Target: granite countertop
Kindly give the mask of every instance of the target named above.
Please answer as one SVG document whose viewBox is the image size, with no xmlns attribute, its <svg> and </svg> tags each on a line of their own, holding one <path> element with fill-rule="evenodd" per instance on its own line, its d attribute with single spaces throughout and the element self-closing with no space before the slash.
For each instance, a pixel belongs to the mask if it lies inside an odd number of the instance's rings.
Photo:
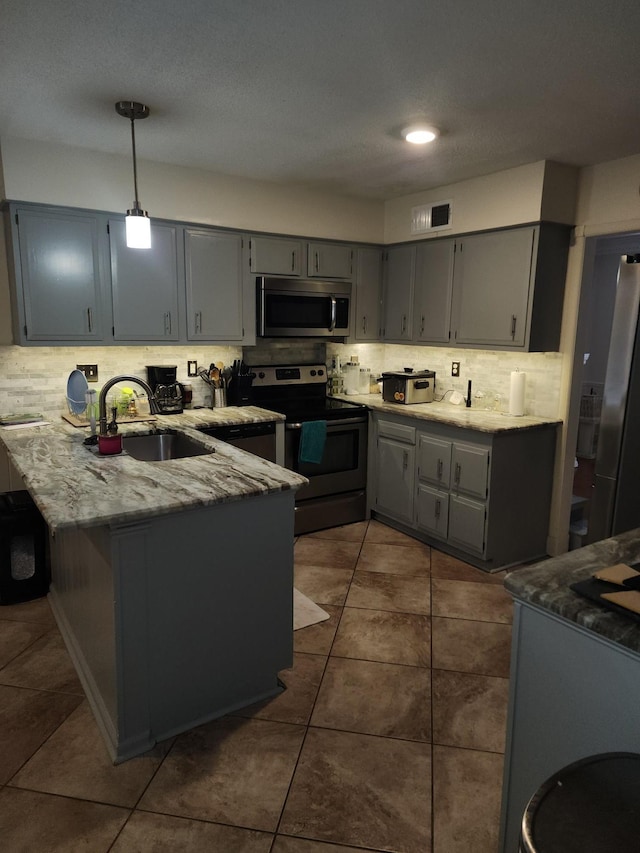
<svg viewBox="0 0 640 853">
<path fill-rule="evenodd" d="M 548 611 L 634 651 L 640 653 L 640 624 L 632 618 L 608 610 L 569 589 L 570 584 L 590 578 L 595 570 L 619 563 L 634 564 L 640 562 L 640 529 L 636 529 L 528 567 L 513 571 L 505 578 L 505 587 L 517 599 Z"/>
<path fill-rule="evenodd" d="M 121 424 L 122 434 L 147 434 L 158 428 L 175 428 L 214 450 L 213 454 L 159 462 L 138 461 L 127 454 L 99 457 L 82 443 L 89 431 L 74 427 L 62 421 L 44 426 L 13 430 L 0 428 L 0 439 L 5 445 L 12 461 L 51 530 L 135 521 L 147 517 L 238 500 L 263 494 L 298 488 L 307 482 L 304 477 L 195 430 L 191 425 L 208 426 L 264 421 L 283 420 L 282 416 L 256 407 L 229 407 L 218 409 L 193 410 L 182 415 L 158 416 L 154 423 Z"/>
<path fill-rule="evenodd" d="M 341 399 L 366 405 L 371 411 L 387 413 L 419 420 L 425 420 L 487 433 L 499 433 L 532 429 L 561 424 L 560 419 L 551 419 L 528 416 L 517 417 L 497 412 L 471 407 L 457 406 L 444 402 L 436 402 L 407 405 L 385 402 L 379 394 L 345 396 Z"/>
</svg>

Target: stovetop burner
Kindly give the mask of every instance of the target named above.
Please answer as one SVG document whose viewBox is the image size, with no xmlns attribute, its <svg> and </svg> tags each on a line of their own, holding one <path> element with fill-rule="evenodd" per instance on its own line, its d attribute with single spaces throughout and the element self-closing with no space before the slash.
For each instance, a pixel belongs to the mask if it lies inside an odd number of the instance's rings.
<svg viewBox="0 0 640 853">
<path fill-rule="evenodd" d="M 288 422 L 296 422 L 314 420 L 335 420 L 364 415 L 367 406 L 326 396 L 326 369 L 324 364 L 311 364 L 307 365 L 282 365 L 254 366 L 250 369 L 256 374 L 252 387 L 253 404 L 284 414 Z"/>
</svg>

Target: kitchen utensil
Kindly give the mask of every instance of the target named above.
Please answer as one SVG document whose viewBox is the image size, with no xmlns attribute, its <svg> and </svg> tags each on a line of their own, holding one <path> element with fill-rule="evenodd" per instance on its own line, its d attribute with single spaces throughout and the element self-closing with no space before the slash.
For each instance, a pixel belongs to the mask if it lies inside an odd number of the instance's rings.
<svg viewBox="0 0 640 853">
<path fill-rule="evenodd" d="M 85 393 L 88 389 L 88 383 L 84 373 L 76 368 L 70 374 L 68 378 L 66 395 L 69 409 L 72 414 L 80 415 L 85 411 L 86 407 Z"/>
</svg>

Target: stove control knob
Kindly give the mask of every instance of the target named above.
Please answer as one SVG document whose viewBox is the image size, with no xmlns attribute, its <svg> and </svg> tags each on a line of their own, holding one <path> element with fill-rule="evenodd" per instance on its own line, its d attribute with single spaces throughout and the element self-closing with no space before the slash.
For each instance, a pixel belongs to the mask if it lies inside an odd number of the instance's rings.
<svg viewBox="0 0 640 853">
<path fill-rule="evenodd" d="M 261 370 L 258 374 L 258 376 L 260 379 L 264 379 L 266 374 L 262 371 Z"/>
<path fill-rule="evenodd" d="M 321 376 L 325 375 L 324 374 L 324 371 L 321 369 L 318 370 L 318 375 Z"/>
<path fill-rule="evenodd" d="M 311 377 L 316 375 L 316 371 L 317 370 L 313 369 L 310 372 Z"/>
</svg>

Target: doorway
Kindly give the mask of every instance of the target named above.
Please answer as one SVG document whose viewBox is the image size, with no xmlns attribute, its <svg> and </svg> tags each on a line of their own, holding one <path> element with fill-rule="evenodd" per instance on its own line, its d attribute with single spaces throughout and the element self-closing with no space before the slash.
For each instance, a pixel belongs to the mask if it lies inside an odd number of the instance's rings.
<svg viewBox="0 0 640 853">
<path fill-rule="evenodd" d="M 588 238 L 585 250 L 585 263 L 576 346 L 582 350 L 582 370 L 574 376 L 580 387 L 580 406 L 575 455 L 569 538 L 569 550 L 578 549 L 589 542 L 589 515 L 592 504 L 594 476 L 600 431 L 600 420 L 617 288 L 618 272 L 621 255 L 640 253 L 640 233 L 630 232 L 599 237 Z"/>
</svg>

